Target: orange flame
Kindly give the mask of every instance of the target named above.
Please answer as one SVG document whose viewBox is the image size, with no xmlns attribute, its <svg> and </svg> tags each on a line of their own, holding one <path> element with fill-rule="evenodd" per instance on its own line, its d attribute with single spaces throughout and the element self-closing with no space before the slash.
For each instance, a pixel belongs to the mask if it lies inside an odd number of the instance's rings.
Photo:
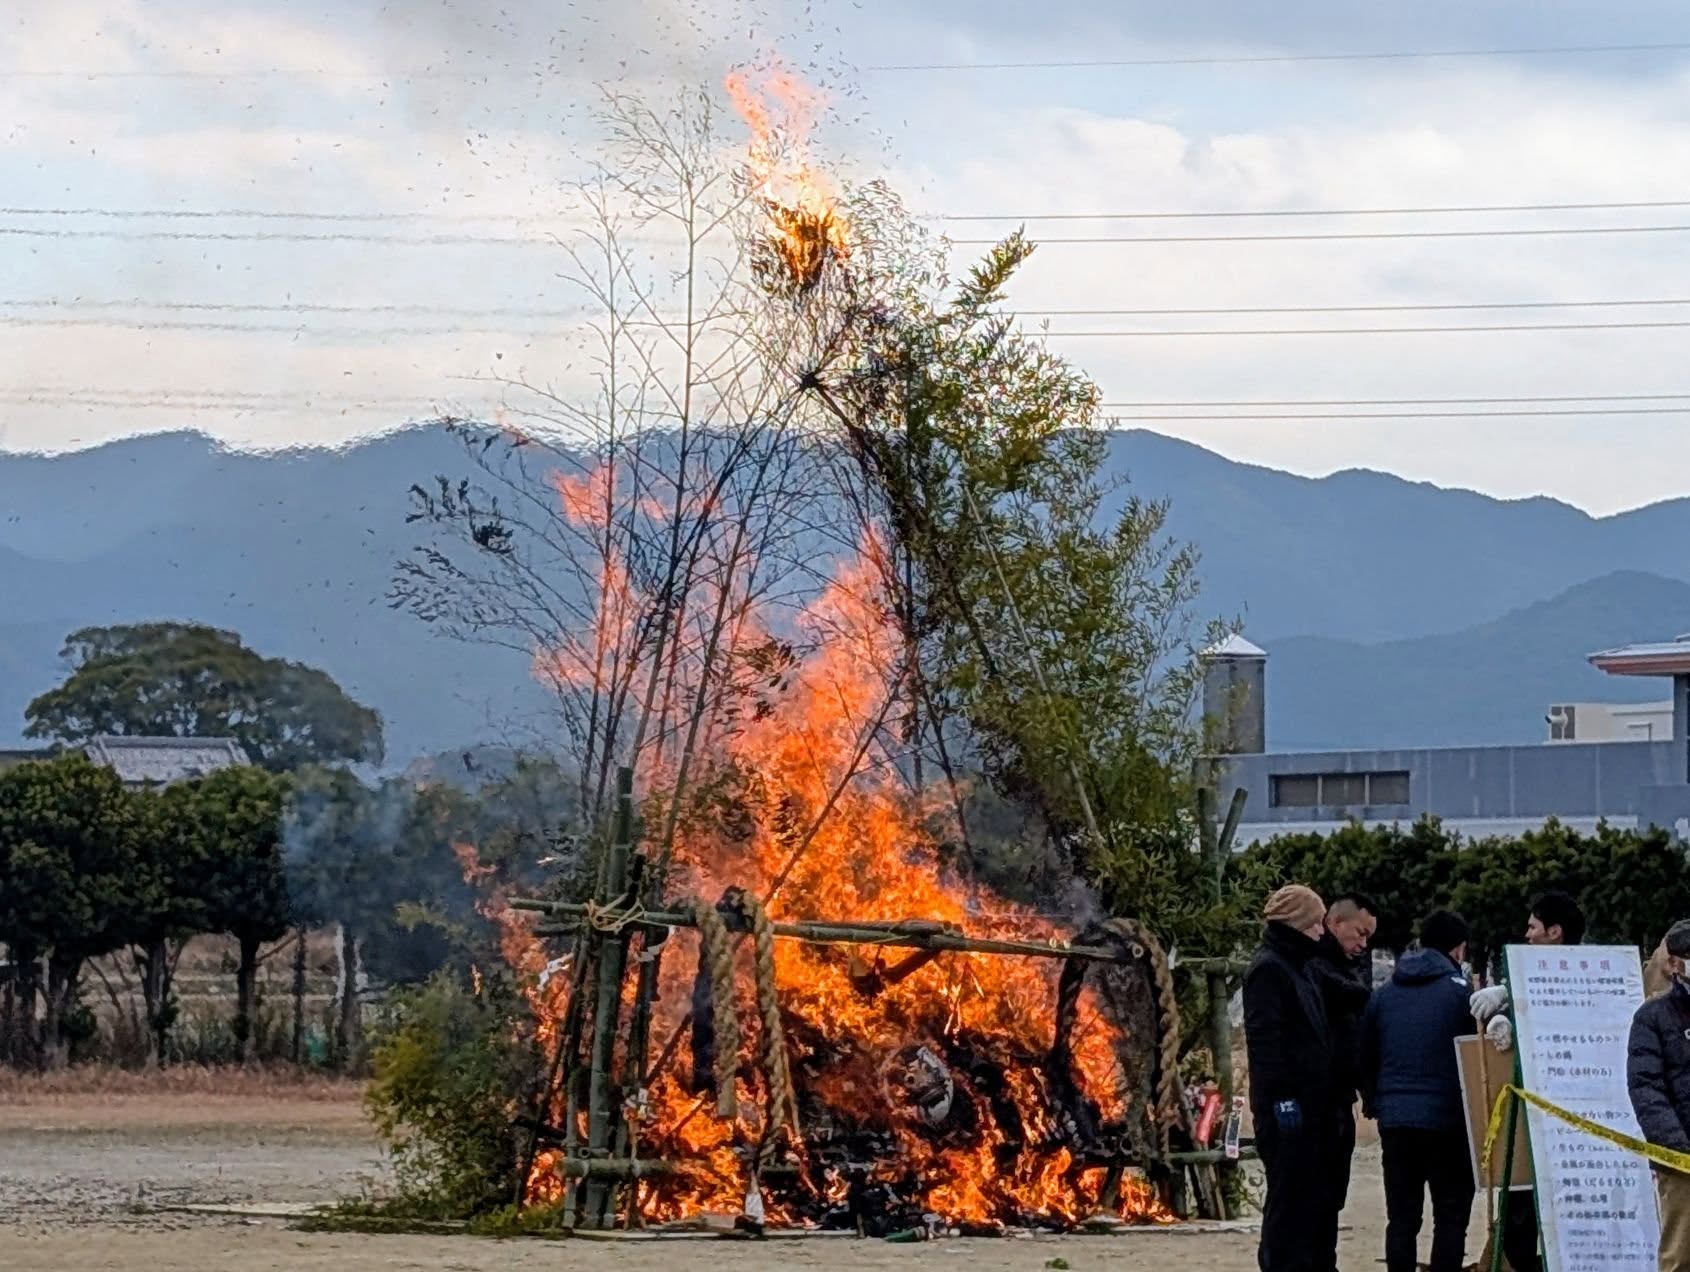
<svg viewBox="0 0 1690 1272">
<path fill-rule="evenodd" d="M 817 284 L 829 260 L 849 256 L 848 225 L 842 213 L 837 186 L 810 163 L 807 141 L 825 99 L 822 93 L 791 72 L 778 67 L 763 69 L 755 85 L 747 72 L 734 70 L 726 76 L 725 87 L 729 98 L 752 132 L 746 165 L 754 193 L 772 222 L 768 242 L 773 260 L 757 262 L 764 279 L 806 290 Z"/>
<path fill-rule="evenodd" d="M 1071 1225 L 1102 1205 L 1106 1170 L 1076 1157 L 1058 1125 L 1061 1116 L 1045 1065 L 1055 1032 L 1057 960 L 948 953 L 926 960 L 892 952 L 778 941 L 774 969 L 801 1107 L 836 1130 L 896 1145 L 872 1176 L 948 1222 L 986 1225 L 1036 1220 Z M 805 609 L 799 626 L 815 647 L 783 672 L 757 665 L 758 684 L 774 678 L 770 709 L 747 713 L 718 734 L 709 807 L 683 816 L 671 876 L 670 895 L 714 897 L 733 884 L 764 897 L 783 879 L 772 908 L 779 915 L 876 921 L 930 918 L 981 934 L 1047 940 L 1067 935 L 1060 926 L 951 877 L 942 863 L 939 833 L 950 814 L 945 791 L 911 789 L 873 741 L 894 684 L 902 642 L 877 594 L 876 544 L 871 541 Z M 761 1141 L 766 1117 L 750 951 L 741 950 L 736 972 L 743 1041 L 739 1118 L 725 1122 L 684 1080 L 686 1049 L 653 1082 L 639 1133 L 640 1154 L 684 1163 L 683 1174 L 641 1184 L 637 1204 L 650 1221 L 741 1210 L 747 1182 L 747 1152 Z M 1138 1099 L 1117 1059 L 1121 1033 L 1088 989 L 1071 1037 L 1078 1080 L 1104 1122 L 1124 1123 Z M 652 1035 L 654 1052 L 683 1026 L 697 963 L 697 935 L 682 931 L 664 948 Z M 504 921 L 506 959 L 531 979 L 546 960 L 539 944 L 521 922 Z M 1117 1214 L 1161 1222 L 1171 1218 L 1150 1189 L 1129 1179 L 1118 1189 Z M 533 1202 L 562 1199 L 556 1151 L 539 1154 L 528 1187 Z M 531 997 L 551 1046 L 563 1007 L 560 975 Z M 936 1082 L 948 1085 L 938 1130 L 916 1096 Z M 838 1197 L 847 1185 L 820 1165 L 806 1176 L 816 1195 Z M 782 1199 L 766 1198 L 771 1223 L 798 1218 Z M 466 875 L 480 868 L 469 853 Z"/>
</svg>

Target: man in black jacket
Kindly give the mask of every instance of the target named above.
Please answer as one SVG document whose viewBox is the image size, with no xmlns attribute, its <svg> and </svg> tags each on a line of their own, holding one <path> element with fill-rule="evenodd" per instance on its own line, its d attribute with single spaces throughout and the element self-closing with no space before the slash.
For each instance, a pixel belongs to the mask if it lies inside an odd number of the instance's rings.
<svg viewBox="0 0 1690 1272">
<path fill-rule="evenodd" d="M 1581 907 L 1571 895 L 1559 890 L 1542 893 L 1531 902 L 1523 942 L 1535 946 L 1581 945 L 1587 924 Z M 1509 1199 L 1502 1241 L 1505 1256 L 1512 1272 L 1541 1272 L 1540 1233 L 1535 1190 L 1514 1190 Z M 1511 1002 L 1507 985 L 1498 985 L 1477 991 L 1470 1000 L 1470 1008 L 1485 1036 L 1500 1053 L 1511 1050 L 1514 1042 L 1512 1026 L 1507 1010 Z"/>
<path fill-rule="evenodd" d="M 1363 1033 L 1362 1070 L 1364 1109 L 1378 1121 L 1381 1137 L 1387 1219 L 1385 1246 L 1387 1272 L 1415 1272 L 1426 1192 L 1432 1197 L 1433 1235 L 1430 1272 L 1459 1272 L 1464 1266 L 1466 1235 L 1476 1186 L 1469 1160 L 1464 1107 L 1454 1040 L 1471 1032 L 1470 983 L 1460 969 L 1468 936 L 1467 923 L 1453 912 L 1437 911 L 1423 921 L 1419 948 L 1400 958 L 1391 981 L 1375 993 L 1367 1009 Z"/>
<path fill-rule="evenodd" d="M 1686 979 L 1686 960 L 1690 958 L 1690 921 L 1679 921 L 1668 932 L 1665 943 L 1672 988 L 1648 1000 L 1636 1011 L 1630 1032 L 1627 1073 L 1630 1098 L 1645 1140 L 1679 1152 L 1690 1152 L 1690 983 Z M 1655 1173 L 1661 1225 L 1659 1260 L 1660 1272 L 1690 1272 L 1690 1176 L 1656 1166 Z"/>
<path fill-rule="evenodd" d="M 1266 930 L 1263 943 L 1246 972 L 1242 989 L 1251 1101 L 1258 1151 L 1266 1172 L 1267 1186 L 1258 1259 L 1262 1272 L 1324 1272 L 1328 1251 L 1335 1245 L 1337 1214 L 1331 1209 L 1329 1179 L 1335 1138 L 1331 1039 L 1322 996 L 1308 969 L 1324 927 L 1325 905 L 1312 889 L 1294 884 L 1274 892 L 1265 908 Z"/>
<path fill-rule="evenodd" d="M 1355 1145 L 1356 1126 L 1354 1106 L 1359 1090 L 1359 1064 L 1363 1017 L 1372 993 L 1372 971 L 1369 945 L 1378 925 L 1378 907 L 1370 898 L 1354 892 L 1339 895 L 1328 906 L 1317 956 L 1308 967 L 1321 991 L 1332 1040 L 1336 1139 L 1333 1148 L 1330 1203 L 1335 1216 L 1342 1211 L 1346 1202 Z M 1333 1247 L 1330 1259 L 1323 1261 L 1325 1272 L 1336 1272 L 1336 1221 L 1331 1232 Z"/>
</svg>

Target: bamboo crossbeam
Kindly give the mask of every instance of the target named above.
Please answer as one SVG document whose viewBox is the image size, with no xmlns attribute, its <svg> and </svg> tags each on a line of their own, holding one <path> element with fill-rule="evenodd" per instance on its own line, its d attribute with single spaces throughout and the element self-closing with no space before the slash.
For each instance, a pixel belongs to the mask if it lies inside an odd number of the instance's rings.
<svg viewBox="0 0 1690 1272">
<path fill-rule="evenodd" d="M 813 943 L 870 945 L 928 950 L 1122 962 L 1121 952 L 1111 947 L 1079 945 L 1061 941 L 1040 941 L 972 937 L 926 921 L 860 923 L 809 921 L 772 924 L 774 936 Z M 512 909 L 536 913 L 564 921 L 535 929 L 538 936 L 572 933 L 588 920 L 588 907 L 584 904 L 517 897 L 508 903 Z M 697 926 L 691 915 L 679 912 L 643 911 L 628 920 L 627 926 L 654 929 Z"/>
<path fill-rule="evenodd" d="M 679 1168 L 675 1163 L 658 1159 L 592 1158 L 565 1157 L 555 1164 L 556 1172 L 567 1178 L 581 1178 L 627 1180 L 674 1174 Z"/>
</svg>

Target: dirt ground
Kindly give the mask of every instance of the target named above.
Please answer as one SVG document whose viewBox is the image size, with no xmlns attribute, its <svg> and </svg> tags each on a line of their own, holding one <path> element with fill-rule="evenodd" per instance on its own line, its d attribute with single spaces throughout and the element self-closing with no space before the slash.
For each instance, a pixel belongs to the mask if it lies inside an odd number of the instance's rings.
<svg viewBox="0 0 1690 1272">
<path fill-rule="evenodd" d="M 282 1220 L 201 1216 L 155 1208 L 182 1204 L 313 1202 L 379 1191 L 385 1178 L 383 1158 L 351 1089 L 310 1092 L 44 1092 L 16 1086 L 0 1093 L 0 1269 L 184 1269 L 200 1272 L 276 1269 L 451 1269 L 463 1272 L 542 1268 L 557 1272 L 673 1272 L 677 1266 L 710 1264 L 713 1272 L 769 1272 L 777 1268 L 878 1269 L 951 1267 L 961 1272 L 1036 1272 L 1058 1256 L 1076 1271 L 1161 1272 L 1171 1259 L 1215 1272 L 1245 1272 L 1256 1267 L 1254 1234 L 1139 1231 L 1112 1237 L 1069 1237 L 899 1245 L 837 1237 L 771 1241 L 555 1242 L 301 1233 Z M 1369 1143 L 1359 1151 L 1339 1260 L 1344 1269 L 1374 1268 L 1382 1250 L 1383 1212 L 1377 1147 Z M 1469 1237 L 1473 1254 L 1481 1243 L 1482 1202 Z"/>
</svg>

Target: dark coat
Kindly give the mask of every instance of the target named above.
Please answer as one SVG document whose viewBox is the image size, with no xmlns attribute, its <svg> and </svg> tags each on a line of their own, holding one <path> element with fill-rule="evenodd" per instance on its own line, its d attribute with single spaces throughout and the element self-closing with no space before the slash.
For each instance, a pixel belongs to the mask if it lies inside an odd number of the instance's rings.
<svg viewBox="0 0 1690 1272">
<path fill-rule="evenodd" d="M 1367 955 L 1352 960 L 1330 931 L 1324 931 L 1319 943 L 1319 953 L 1309 962 L 1309 971 L 1321 991 L 1333 1043 L 1333 1082 L 1341 1100 L 1352 1105 L 1360 1085 L 1359 1077 L 1363 1020 L 1372 991 L 1371 960 Z"/>
<path fill-rule="evenodd" d="M 1365 1110 L 1377 1119 L 1381 1129 L 1463 1130 L 1466 1122 L 1454 1039 L 1477 1032 L 1469 1007 L 1471 985 L 1458 966 L 1442 952 L 1420 949 L 1402 955 L 1389 982 L 1374 992 L 1365 1014 L 1362 1041 L 1362 1088 Z"/>
<path fill-rule="evenodd" d="M 1316 941 L 1282 924 L 1268 924 L 1264 941 L 1245 974 L 1242 991 L 1252 1109 L 1258 1122 L 1272 1116 L 1273 1105 L 1286 1100 L 1299 1100 L 1308 1116 L 1337 1106 L 1332 1078 L 1333 1058 L 1331 1038 L 1321 994 L 1307 968 L 1318 949 Z"/>
<path fill-rule="evenodd" d="M 1650 1143 L 1690 1153 L 1690 992 L 1676 982 L 1669 991 L 1645 1002 L 1635 1013 L 1629 1039 L 1627 1074 L 1629 1096 L 1644 1136 Z"/>
</svg>

